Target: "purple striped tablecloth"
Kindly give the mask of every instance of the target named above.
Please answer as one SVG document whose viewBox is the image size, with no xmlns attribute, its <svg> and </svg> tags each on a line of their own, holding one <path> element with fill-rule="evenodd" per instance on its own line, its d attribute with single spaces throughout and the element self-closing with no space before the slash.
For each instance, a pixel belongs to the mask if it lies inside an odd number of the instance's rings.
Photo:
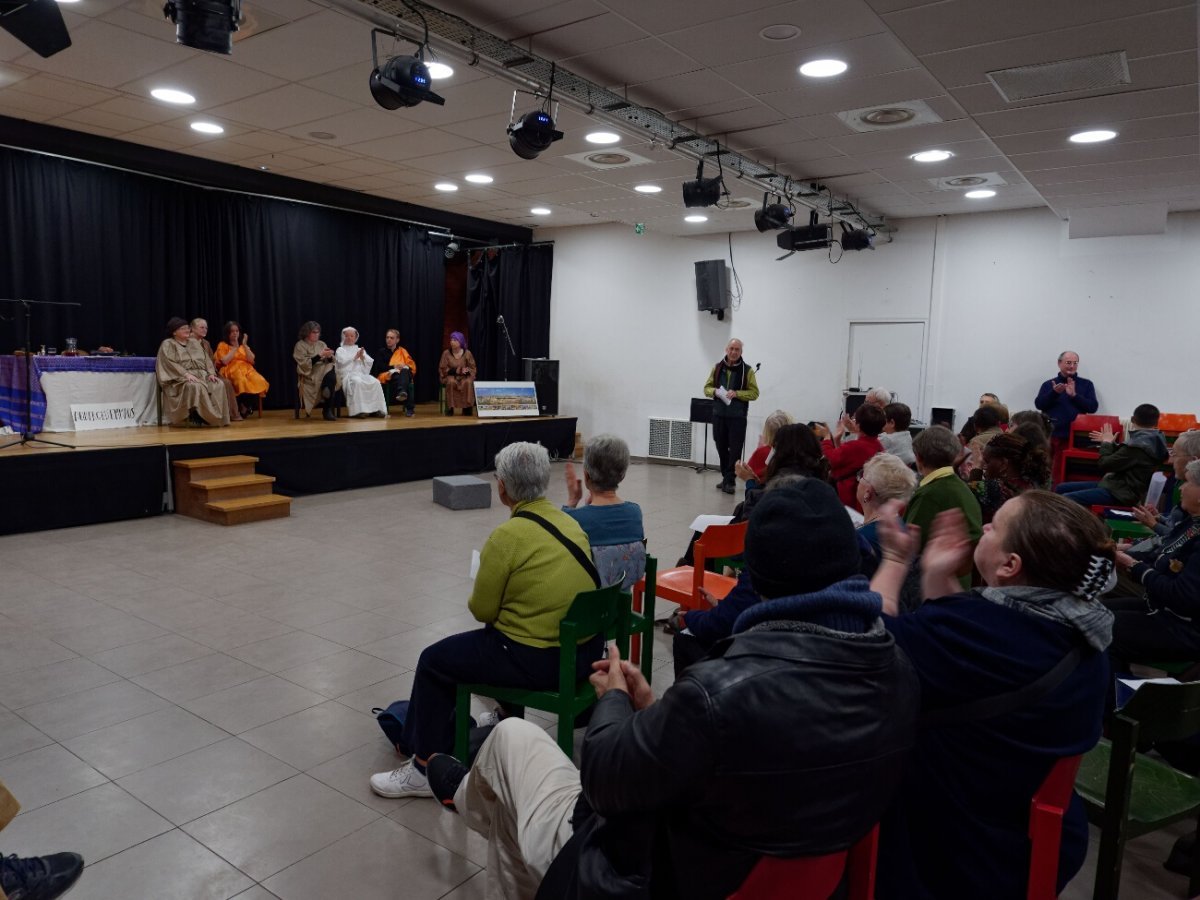
<svg viewBox="0 0 1200 900">
<path fill-rule="evenodd" d="M 32 380 L 30 432 L 35 433 L 42 432 L 46 411 L 46 398 L 39 382 L 42 372 L 81 372 L 94 373 L 117 372 L 154 372 L 156 361 L 155 357 L 113 357 L 91 356 L 83 357 L 33 356 L 30 364 Z M 10 426 L 16 432 L 24 431 L 26 398 L 28 387 L 26 380 L 26 358 L 10 355 L 0 355 L 0 423 Z"/>
</svg>

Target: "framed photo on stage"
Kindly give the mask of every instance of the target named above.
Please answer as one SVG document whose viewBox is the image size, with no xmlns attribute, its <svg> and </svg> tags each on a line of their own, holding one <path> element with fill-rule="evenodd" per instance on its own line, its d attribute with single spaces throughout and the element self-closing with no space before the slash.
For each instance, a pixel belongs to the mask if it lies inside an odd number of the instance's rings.
<svg viewBox="0 0 1200 900">
<path fill-rule="evenodd" d="M 540 414 L 538 404 L 535 384 L 531 382 L 496 382 L 478 381 L 474 384 L 476 404 L 476 412 L 479 417 L 517 417 L 530 416 L 535 417 Z"/>
</svg>

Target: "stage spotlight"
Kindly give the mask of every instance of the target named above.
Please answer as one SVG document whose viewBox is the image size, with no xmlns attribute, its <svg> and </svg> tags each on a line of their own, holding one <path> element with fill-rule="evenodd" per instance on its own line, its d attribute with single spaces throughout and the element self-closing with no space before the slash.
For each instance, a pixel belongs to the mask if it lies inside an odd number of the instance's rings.
<svg viewBox="0 0 1200 900">
<path fill-rule="evenodd" d="M 794 209 L 781 203 L 767 204 L 768 195 L 764 194 L 762 208 L 754 213 L 754 221 L 758 232 L 765 232 L 771 230 L 775 230 L 786 227 L 794 215 Z"/>
<path fill-rule="evenodd" d="M 374 67 L 369 80 L 370 91 L 375 102 L 385 109 L 392 110 L 402 107 L 413 107 L 424 101 L 444 106 L 445 99 L 430 90 L 431 78 L 429 70 L 424 62 L 424 44 L 418 45 L 418 52 L 412 56 L 398 56 L 389 58 L 381 68 L 378 62 L 376 35 L 381 34 L 397 37 L 379 29 L 372 29 L 372 59 Z"/>
<path fill-rule="evenodd" d="M 447 259 L 453 259 L 461 247 L 460 243 L 456 240 L 452 240 L 444 247 L 444 254 Z"/>
<path fill-rule="evenodd" d="M 698 161 L 697 176 L 695 180 L 683 182 L 682 187 L 682 194 L 685 207 L 692 208 L 713 206 L 718 202 L 724 188 L 722 175 L 709 178 L 703 178 L 703 157 Z"/>
<path fill-rule="evenodd" d="M 873 248 L 874 234 L 866 229 L 852 229 L 843 222 L 842 227 L 841 246 L 844 251 L 859 251 Z"/>
<path fill-rule="evenodd" d="M 539 154 L 549 148 L 553 142 L 560 140 L 564 137 L 563 133 L 555 129 L 555 119 L 545 110 L 539 109 L 528 112 L 518 120 L 510 124 L 507 129 L 510 145 L 514 153 L 523 159 L 530 160 L 537 158 Z"/>
<path fill-rule="evenodd" d="M 232 33 L 238 30 L 242 19 L 241 0 L 167 0 L 163 9 L 164 15 L 176 25 L 176 43 L 199 50 L 227 55 L 232 51 Z"/>
</svg>

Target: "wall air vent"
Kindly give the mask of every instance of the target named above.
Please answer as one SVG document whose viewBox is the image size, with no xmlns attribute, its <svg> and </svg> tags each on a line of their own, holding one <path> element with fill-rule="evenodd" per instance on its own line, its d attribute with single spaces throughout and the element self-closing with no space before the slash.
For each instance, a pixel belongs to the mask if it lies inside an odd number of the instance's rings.
<svg viewBox="0 0 1200 900">
<path fill-rule="evenodd" d="M 1015 67 L 986 73 L 988 77 L 1005 101 L 1009 103 L 1054 95 L 1123 87 L 1132 84 L 1125 51 L 1115 51 L 1086 57 Z"/>
<path fill-rule="evenodd" d="M 692 425 L 691 421 L 654 418 L 649 418 L 649 433 L 648 456 L 652 458 L 691 462 L 692 458 Z"/>
</svg>

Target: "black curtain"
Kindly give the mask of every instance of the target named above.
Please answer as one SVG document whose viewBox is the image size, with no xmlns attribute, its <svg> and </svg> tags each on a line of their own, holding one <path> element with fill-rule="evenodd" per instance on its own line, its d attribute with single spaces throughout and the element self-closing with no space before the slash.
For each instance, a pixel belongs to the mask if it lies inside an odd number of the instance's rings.
<svg viewBox="0 0 1200 900">
<path fill-rule="evenodd" d="M 292 351 L 301 323 L 310 319 L 321 322 L 325 342 L 336 347 L 342 326 L 353 325 L 362 333 L 360 342 L 373 356 L 384 344 L 385 329 L 396 326 L 418 366 L 417 399 L 435 400 L 444 311 L 444 254 L 424 231 L 382 218 L 317 206 L 208 189 L 68 160 L 0 148 L 0 228 L 5 252 L 0 257 L 0 298 L 80 302 L 81 308 L 34 307 L 31 342 L 63 349 L 66 336 L 76 337 L 84 350 L 104 343 L 135 355 L 155 355 L 170 316 L 203 317 L 210 323 L 209 341 L 216 348 L 225 320 L 238 320 L 257 356 L 256 366 L 272 385 L 265 405 L 290 409 L 296 388 Z M 23 323 L 15 305 L 0 303 L 0 353 L 23 345 Z"/>
<path fill-rule="evenodd" d="M 548 356 L 550 341 L 550 300 L 553 265 L 553 245 L 544 244 L 472 252 L 468 283 L 469 341 L 479 367 L 479 380 L 502 380 L 506 362 L 508 380 L 523 380 L 522 359 Z M 510 350 L 497 319 L 503 316 L 515 353 Z"/>
</svg>

